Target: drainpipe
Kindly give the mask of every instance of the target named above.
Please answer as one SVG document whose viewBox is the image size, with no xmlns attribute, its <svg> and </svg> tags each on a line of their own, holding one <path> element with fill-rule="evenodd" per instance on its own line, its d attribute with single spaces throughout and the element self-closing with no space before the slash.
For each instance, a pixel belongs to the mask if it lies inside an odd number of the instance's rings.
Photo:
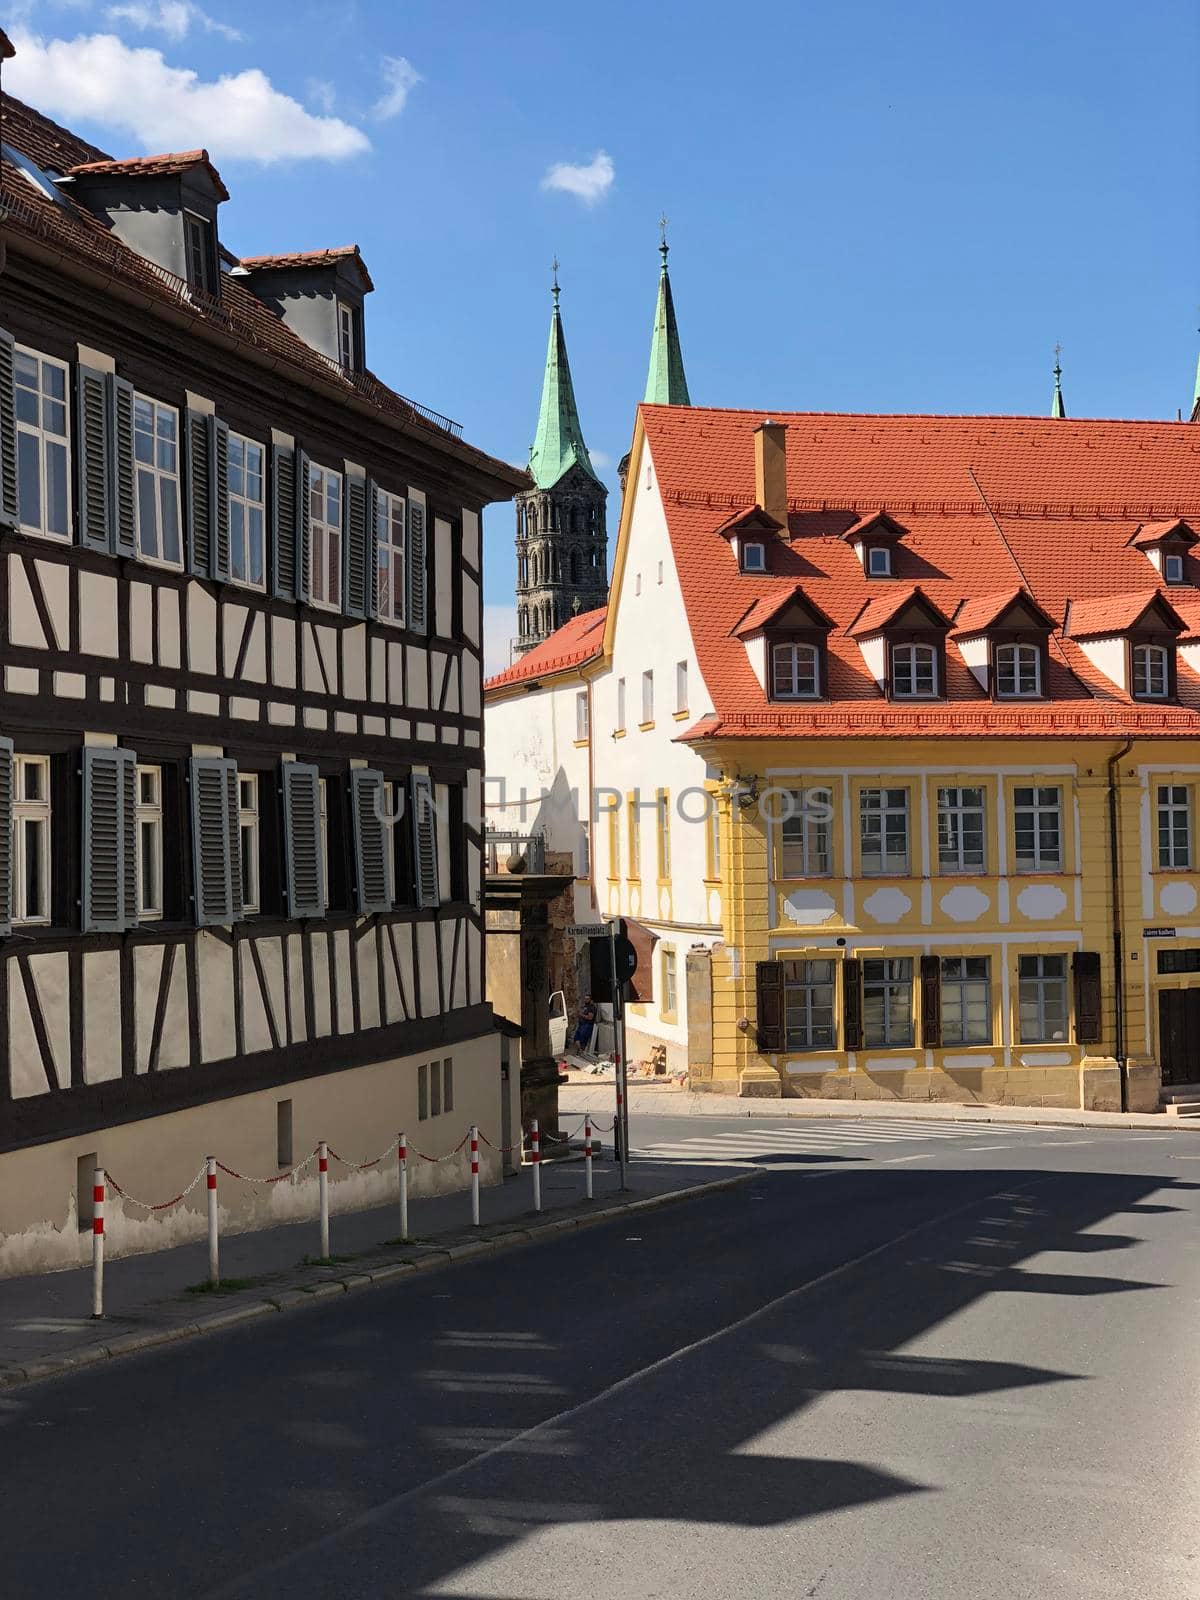
<svg viewBox="0 0 1200 1600">
<path fill-rule="evenodd" d="M 1126 1112 L 1128 1100 L 1128 1064 L 1125 1049 L 1125 1029 L 1123 943 L 1120 894 L 1119 839 L 1117 796 L 1119 776 L 1117 769 L 1119 763 L 1131 750 L 1135 740 L 1127 738 L 1125 744 L 1108 759 L 1108 808 L 1112 913 L 1112 932 L 1115 984 L 1115 1032 L 1116 1056 L 1120 1079 L 1120 1110 Z"/>
</svg>

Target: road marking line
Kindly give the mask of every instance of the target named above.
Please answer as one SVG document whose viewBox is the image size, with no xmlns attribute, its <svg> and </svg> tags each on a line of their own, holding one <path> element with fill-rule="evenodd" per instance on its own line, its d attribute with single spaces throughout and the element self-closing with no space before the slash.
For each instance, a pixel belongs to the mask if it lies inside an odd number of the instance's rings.
<svg viewBox="0 0 1200 1600">
<path fill-rule="evenodd" d="M 922 1159 L 933 1159 L 932 1152 L 890 1158 L 886 1158 L 879 1164 L 894 1164 L 904 1162 L 910 1162 Z"/>
<path fill-rule="evenodd" d="M 984 1145 L 969 1147 L 964 1147 L 964 1153 L 993 1150 L 1005 1148 L 1004 1144 L 995 1144 L 991 1145 Z"/>
<path fill-rule="evenodd" d="M 1062 1140 L 1045 1140 L 1039 1141 L 1035 1144 L 1035 1148 L 1044 1147 L 1070 1146 L 1090 1144 L 1095 1141 L 1088 1139 L 1071 1138 Z"/>
<path fill-rule="evenodd" d="M 260 1592 L 261 1579 L 319 1551 L 327 1550 L 393 1514 L 401 1506 L 468 1473 L 497 1456 L 511 1452 L 532 1439 L 561 1427 L 566 1421 L 605 1404 L 645 1378 L 757 1322 L 789 1302 L 881 1256 L 926 1231 L 993 1201 L 1012 1198 L 1063 1174 L 1045 1174 L 1015 1187 L 981 1196 L 920 1223 L 889 1240 L 768 1301 L 742 1317 L 620 1379 L 594 1395 L 482 1451 L 478 1455 L 384 1501 L 337 1528 L 308 1543 L 298 1543 L 287 1554 L 204 1593 L 200 1600 L 221 1600 L 241 1594 Z"/>
</svg>

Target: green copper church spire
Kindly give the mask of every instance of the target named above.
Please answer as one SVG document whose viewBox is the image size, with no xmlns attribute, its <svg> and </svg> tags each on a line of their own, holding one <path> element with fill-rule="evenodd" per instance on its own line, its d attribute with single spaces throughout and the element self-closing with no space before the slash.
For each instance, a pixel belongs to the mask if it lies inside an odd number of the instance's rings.
<svg viewBox="0 0 1200 1600">
<path fill-rule="evenodd" d="M 1057 419 L 1066 419 L 1065 405 L 1061 385 L 1062 370 L 1061 365 L 1061 345 L 1056 344 L 1055 349 L 1056 362 L 1054 369 L 1055 384 L 1050 417 Z"/>
<path fill-rule="evenodd" d="M 667 262 L 669 249 L 666 239 L 666 217 L 660 220 L 661 235 L 660 252 L 662 260 L 648 374 L 644 398 L 645 403 L 689 406 L 690 402 L 673 302 Z"/>
<path fill-rule="evenodd" d="M 556 259 L 553 264 L 553 308 L 541 402 L 535 439 L 530 452 L 529 469 L 538 488 L 549 489 L 576 463 L 592 478 L 596 477 L 583 436 L 573 388 L 559 306 L 558 263 Z"/>
</svg>

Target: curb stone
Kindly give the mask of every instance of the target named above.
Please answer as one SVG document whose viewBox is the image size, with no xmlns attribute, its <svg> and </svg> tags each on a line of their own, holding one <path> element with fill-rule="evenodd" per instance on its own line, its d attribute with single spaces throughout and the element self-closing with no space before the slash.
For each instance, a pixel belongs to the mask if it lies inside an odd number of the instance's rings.
<svg viewBox="0 0 1200 1600">
<path fill-rule="evenodd" d="M 445 1266 L 576 1229 L 611 1221 L 632 1211 L 642 1211 L 734 1189 L 753 1180 L 760 1173 L 749 1171 L 717 1180 L 615 1204 L 579 1216 L 559 1218 L 517 1229 L 505 1229 L 487 1237 L 444 1247 L 432 1247 L 415 1260 L 400 1260 L 342 1280 L 330 1280 L 274 1291 L 252 1301 L 189 1322 L 128 1333 L 104 1343 L 79 1347 L 0 1371 L 0 1390 L 67 1374 L 80 1368 L 212 1332 L 217 1332 L 347 1292 L 350 1287 L 366 1288 L 391 1282 L 416 1272 Z"/>
</svg>

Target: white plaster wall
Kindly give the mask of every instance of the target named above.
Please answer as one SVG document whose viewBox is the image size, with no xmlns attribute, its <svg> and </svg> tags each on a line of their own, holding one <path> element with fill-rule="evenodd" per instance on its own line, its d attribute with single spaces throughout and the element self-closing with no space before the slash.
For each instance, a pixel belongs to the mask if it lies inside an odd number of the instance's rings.
<svg viewBox="0 0 1200 1600">
<path fill-rule="evenodd" d="M 882 635 L 859 641 L 860 650 L 866 665 L 879 687 L 884 688 L 886 681 L 886 653 L 885 642 Z"/>
<path fill-rule="evenodd" d="M 1097 669 L 1123 690 L 1127 688 L 1126 677 L 1127 653 L 1125 640 L 1122 635 L 1078 641 L 1081 649 Z"/>
<path fill-rule="evenodd" d="M 987 688 L 988 664 L 988 641 L 986 635 L 957 641 L 959 649 L 965 663 L 982 687 Z"/>
</svg>

